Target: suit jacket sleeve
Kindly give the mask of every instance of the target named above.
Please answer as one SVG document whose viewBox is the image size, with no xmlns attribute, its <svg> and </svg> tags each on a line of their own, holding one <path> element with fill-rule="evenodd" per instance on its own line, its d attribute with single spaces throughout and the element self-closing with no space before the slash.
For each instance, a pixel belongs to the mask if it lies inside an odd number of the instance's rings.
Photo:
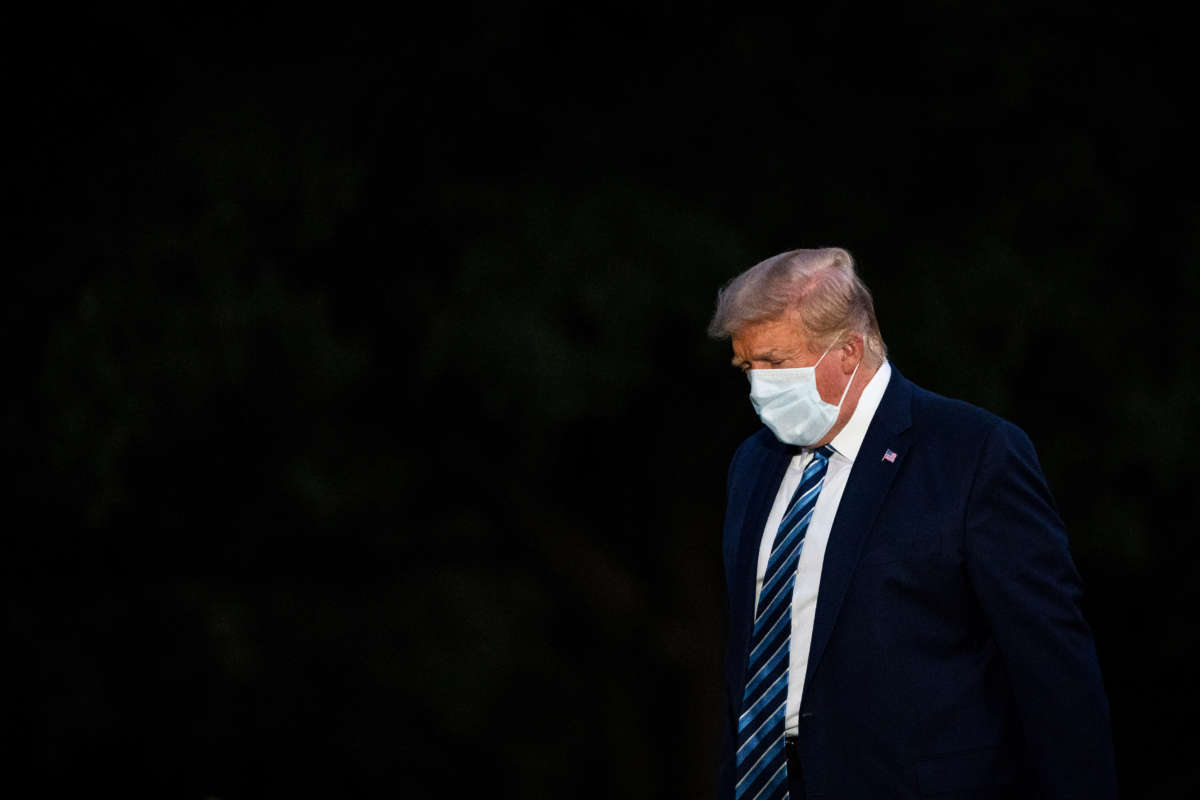
<svg viewBox="0 0 1200 800">
<path fill-rule="evenodd" d="M 732 733 L 734 726 L 726 682 L 722 680 L 723 694 L 721 732 L 716 789 L 716 798 L 734 798 L 735 766 L 735 746 Z M 737 556 L 736 539 L 730 535 L 730 527 L 727 521 L 722 541 L 722 569 L 724 589 L 722 636 L 727 650 L 729 645 L 731 614 L 731 594 L 733 590 L 729 578 L 734 568 Z M 750 444 L 748 439 L 739 446 L 731 460 L 727 476 L 726 497 L 727 515 L 741 508 L 740 501 L 735 494 L 735 483 L 742 461 Z M 726 652 L 726 661 L 730 655 Z"/>
<path fill-rule="evenodd" d="M 991 431 L 981 453 L 966 507 L 964 547 L 968 574 L 1002 656 L 1020 714 L 1029 758 L 1047 797 L 1115 798 L 1116 794 L 1109 714 L 1092 635 L 1080 612 L 1081 581 L 1070 556 L 1067 538 L 1028 437 L 1014 425 L 1001 421 Z"/>
</svg>

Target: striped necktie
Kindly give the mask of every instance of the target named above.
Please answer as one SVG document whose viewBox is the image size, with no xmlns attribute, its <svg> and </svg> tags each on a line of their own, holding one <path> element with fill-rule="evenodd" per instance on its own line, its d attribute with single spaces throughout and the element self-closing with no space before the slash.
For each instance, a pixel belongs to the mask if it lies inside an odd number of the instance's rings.
<svg viewBox="0 0 1200 800">
<path fill-rule="evenodd" d="M 817 498 L 822 486 L 832 448 L 827 445 L 815 450 L 776 534 L 760 591 L 748 659 L 741 717 L 738 724 L 737 776 L 736 800 L 780 800 L 788 797 L 784 720 L 787 697 L 792 596 L 801 549 Z"/>
</svg>

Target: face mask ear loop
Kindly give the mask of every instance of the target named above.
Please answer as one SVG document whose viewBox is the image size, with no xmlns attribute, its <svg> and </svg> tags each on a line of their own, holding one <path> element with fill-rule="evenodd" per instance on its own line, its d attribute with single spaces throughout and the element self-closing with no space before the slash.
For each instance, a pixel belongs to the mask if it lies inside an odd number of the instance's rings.
<svg viewBox="0 0 1200 800">
<path fill-rule="evenodd" d="M 837 407 L 840 408 L 849 389 L 853 382 L 858 370 L 862 363 L 863 359 L 860 357 L 859 363 L 852 374 L 851 378 L 844 389 L 843 394 L 839 400 Z"/>
<path fill-rule="evenodd" d="M 816 363 L 814 363 L 813 368 L 819 365 L 824 358 L 833 347 L 836 343 L 836 339 L 835 342 L 831 343 L 822 354 Z"/>
</svg>

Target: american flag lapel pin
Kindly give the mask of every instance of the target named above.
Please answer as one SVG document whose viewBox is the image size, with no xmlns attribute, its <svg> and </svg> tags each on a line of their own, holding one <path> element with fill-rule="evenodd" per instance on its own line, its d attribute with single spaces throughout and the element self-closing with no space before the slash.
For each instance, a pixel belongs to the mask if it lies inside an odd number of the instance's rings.
<svg viewBox="0 0 1200 800">
<path fill-rule="evenodd" d="M 894 463 L 898 454 L 891 449 L 887 449 L 882 458 L 882 460 L 890 463 Z"/>
</svg>

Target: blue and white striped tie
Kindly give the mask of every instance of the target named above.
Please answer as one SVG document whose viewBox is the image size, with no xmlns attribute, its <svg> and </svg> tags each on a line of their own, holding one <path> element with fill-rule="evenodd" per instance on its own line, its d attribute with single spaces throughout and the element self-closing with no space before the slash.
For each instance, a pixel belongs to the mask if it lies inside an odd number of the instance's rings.
<svg viewBox="0 0 1200 800">
<path fill-rule="evenodd" d="M 827 445 L 814 452 L 776 534 L 760 591 L 748 659 L 742 713 L 738 725 L 737 775 L 736 800 L 780 800 L 788 797 L 784 718 L 787 698 L 792 597 L 800 553 L 817 498 L 822 486 L 832 448 Z"/>
</svg>

